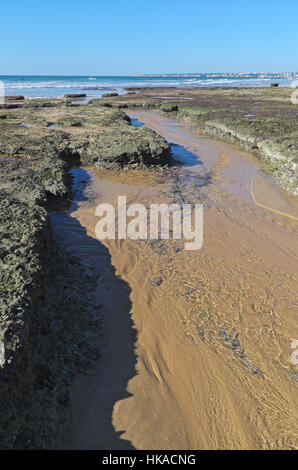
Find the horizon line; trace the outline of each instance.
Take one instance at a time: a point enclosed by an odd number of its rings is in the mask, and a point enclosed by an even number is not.
[[[87,74],[82,75],[80,74],[24,74],[0,74],[1,77],[7,77],[11,76],[18,77],[26,77],[30,76],[39,77],[47,76],[60,77],[133,77],[156,76],[169,76],[198,75],[218,75],[223,74],[227,75],[240,74],[238,75],[253,74],[298,74],[298,71],[250,71],[242,72],[238,71],[236,72],[179,72],[175,73],[159,72],[124,74]]]

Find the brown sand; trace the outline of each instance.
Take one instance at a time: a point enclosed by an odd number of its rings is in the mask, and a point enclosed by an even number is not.
[[[297,339],[298,279],[298,202],[276,187],[270,178],[261,173],[256,159],[233,146],[202,137],[188,126],[147,111],[130,113],[175,143],[182,145],[198,155],[203,164],[179,169],[172,178],[153,180],[152,175],[127,173],[109,176],[88,171],[90,178],[85,194],[59,228],[67,245],[80,257],[92,274],[98,278],[94,301],[103,310],[104,332],[99,341],[103,358],[90,376],[79,376],[73,386],[69,421],[63,429],[57,442],[57,448],[70,449],[290,449],[297,448],[297,369],[290,361],[291,341]],[[182,241],[97,241],[94,232],[97,219],[94,214],[96,205],[102,202],[116,203],[117,195],[127,195],[128,201],[148,203],[173,201],[178,194],[188,202],[204,202],[204,244],[200,251],[184,251]],[[151,281],[156,275],[163,278],[161,286],[154,286]]]

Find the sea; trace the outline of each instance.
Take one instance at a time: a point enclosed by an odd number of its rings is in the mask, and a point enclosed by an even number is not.
[[[239,87],[256,86],[269,86],[273,81],[278,82],[280,86],[290,86],[294,80],[298,80],[298,73],[274,73],[270,74],[264,73],[257,73],[237,74],[200,74],[133,76],[27,76],[0,76],[0,85],[4,85],[5,95],[22,95],[28,98],[47,97],[59,97],[68,93],[85,93],[88,99],[101,97],[103,93],[114,92],[121,94],[125,94],[128,87],[199,87],[235,86]]]

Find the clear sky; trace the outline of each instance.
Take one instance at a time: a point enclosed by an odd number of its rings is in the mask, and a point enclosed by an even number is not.
[[[298,0],[105,0],[0,0],[1,23],[0,28],[1,51],[0,62],[0,74],[35,75],[125,75],[143,73],[151,73],[265,71],[298,71]]]

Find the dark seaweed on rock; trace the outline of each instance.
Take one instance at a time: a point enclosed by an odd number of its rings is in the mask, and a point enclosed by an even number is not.
[[[59,158],[57,153],[53,152],[42,159],[28,162],[18,159],[0,162],[0,266],[0,401],[6,405],[0,407],[0,449],[52,448],[59,424],[65,415],[68,398],[68,383],[75,371],[86,368],[87,357],[92,351],[87,335],[96,327],[97,321],[86,294],[90,280],[86,278],[79,263],[63,250],[53,237],[48,211],[50,202],[62,200],[69,194],[68,165]]]

